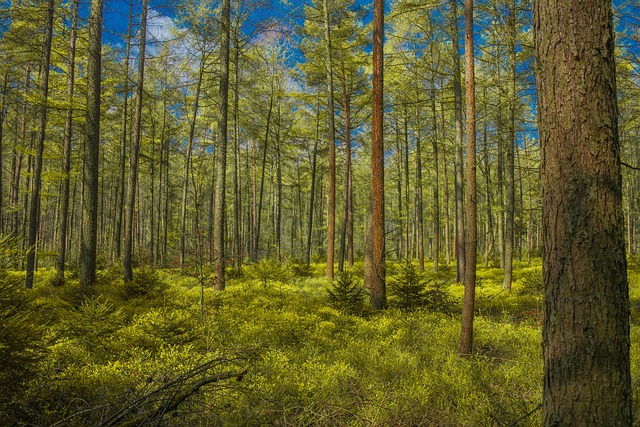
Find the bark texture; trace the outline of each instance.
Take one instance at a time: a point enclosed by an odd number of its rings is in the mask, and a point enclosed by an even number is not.
[[[542,155],[543,219],[544,240],[543,275],[545,290],[545,318],[543,332],[544,379],[543,416],[545,426],[630,426],[632,422],[629,356],[629,306],[621,190],[620,151],[617,122],[616,89],[611,1],[606,0],[535,0],[534,5],[534,32],[537,56],[537,82],[539,105],[539,124]]]
[[[90,286],[96,283],[97,232],[98,204],[98,179],[100,131],[100,107],[102,27],[103,0],[92,0],[90,8],[87,72],[86,141],[84,153],[83,183],[82,190],[82,230],[79,261],[79,278],[81,286]]]
[[[383,51],[384,29],[384,0],[374,0],[373,62],[372,126],[372,187],[370,211],[370,254],[370,260],[365,259],[365,287],[370,290],[372,304],[375,309],[386,308],[385,263],[384,205],[384,155],[383,132]]]

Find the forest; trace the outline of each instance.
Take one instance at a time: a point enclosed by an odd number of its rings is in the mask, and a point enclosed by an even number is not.
[[[640,419],[640,5],[637,0],[304,0],[0,0],[0,425],[59,426],[632,426]]]

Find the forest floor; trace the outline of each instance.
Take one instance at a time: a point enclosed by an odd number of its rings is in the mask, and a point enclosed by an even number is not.
[[[539,260],[515,265],[513,290],[503,291],[501,269],[479,267],[473,356],[459,357],[460,309],[463,287],[455,282],[454,267],[440,266],[439,273],[418,277],[424,286],[419,305],[406,303],[418,294],[403,294],[402,279],[407,277],[406,265],[388,263],[389,309],[377,313],[353,300],[344,304],[329,298],[327,288],[336,291],[336,285],[321,275],[325,268],[319,264],[307,269],[297,263],[283,266],[267,261],[246,268],[229,281],[226,291],[214,293],[205,272],[198,278],[176,270],[137,269],[134,283],[124,286],[117,267],[100,271],[99,285],[86,293],[72,280],[60,288],[50,285],[54,270],[40,269],[32,292],[17,291],[24,273],[8,272],[0,282],[0,301],[5,319],[0,352],[5,364],[0,370],[0,424],[56,426],[167,425],[190,426],[539,426],[542,385],[541,333],[542,305],[541,269]],[[632,301],[631,360],[636,420],[640,419],[640,265],[631,259],[628,267]],[[357,265],[349,284],[360,285],[362,266]],[[26,304],[14,303],[30,294]]]

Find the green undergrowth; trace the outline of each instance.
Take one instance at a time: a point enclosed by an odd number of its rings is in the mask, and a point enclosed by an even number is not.
[[[35,288],[26,300],[30,316],[16,316],[17,327],[30,331],[34,339],[13,350],[12,357],[25,355],[20,382],[0,404],[0,425],[107,426],[111,425],[242,426],[540,426],[539,406],[542,391],[541,328],[542,310],[541,263],[516,265],[512,291],[503,291],[501,270],[479,267],[473,356],[459,357],[460,309],[463,287],[453,279],[454,269],[443,265],[438,274],[418,272],[406,263],[389,264],[390,308],[380,313],[369,310],[362,284],[361,265],[332,282],[318,274],[323,266],[271,266],[272,261],[245,268],[227,283],[226,292],[214,292],[207,282],[173,271],[135,270],[136,282],[124,285],[118,267],[101,271],[98,285],[86,292],[72,279],[63,286],[52,286],[53,271],[39,270]],[[638,390],[640,369],[638,313],[640,290],[640,272],[632,268],[629,275],[632,301],[632,363],[634,390]],[[349,302],[364,296],[364,304],[355,310],[339,303],[331,296],[338,285],[344,287]],[[25,291],[10,288],[7,302]],[[417,298],[421,304],[408,304],[407,294]],[[10,272],[5,276],[20,281],[22,276]],[[438,304],[432,304],[429,295],[438,295]]]

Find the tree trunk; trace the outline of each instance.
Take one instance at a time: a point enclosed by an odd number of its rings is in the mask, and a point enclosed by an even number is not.
[[[372,186],[370,208],[370,238],[368,251],[370,255],[365,258],[365,287],[370,291],[372,306],[377,309],[382,309],[386,307],[385,264],[384,202],[384,163],[383,82],[384,70],[383,66],[384,32],[384,0],[374,0],[373,37],[373,72],[372,83],[373,87],[372,102]]]
[[[144,81],[146,40],[147,26],[148,0],[143,0],[140,30],[138,72],[136,94],[136,103],[133,140],[131,149],[129,178],[128,185],[126,210],[123,263],[125,284],[133,280],[133,222],[137,188],[139,158],[139,154],[141,142],[141,130],[142,110],[144,90],[143,91]]]
[[[433,243],[432,247],[433,265],[433,270],[436,274],[438,271],[440,239],[440,214],[439,191],[439,171],[438,148],[438,141],[437,137],[438,133],[437,120],[436,103],[435,70],[431,74],[431,99],[432,121],[432,139],[434,175],[433,190],[434,205],[433,206]],[[433,44],[431,44],[431,62],[435,65],[435,60],[433,52]]]
[[[622,204],[620,150],[617,121],[616,76],[611,2],[607,0],[535,0],[534,5],[534,34],[537,56],[537,80],[542,168],[543,225],[544,235],[543,278],[545,290],[545,312],[543,330],[544,383],[543,402],[543,418],[545,426],[632,426],[632,394],[630,372],[629,304]]]
[[[43,48],[43,61],[41,73],[40,102],[38,114],[39,124],[34,165],[33,183],[29,209],[29,227],[27,245],[26,282],[26,288],[31,289],[33,284],[36,254],[36,240],[39,226],[40,206],[40,195],[42,176],[43,156],[46,132],[47,116],[47,109],[49,86],[49,78],[54,12],[55,5],[54,0],[48,0],[47,15],[45,23],[45,40]]]
[[[343,270],[346,253],[348,252],[347,246],[351,245],[351,249],[350,253],[353,254],[353,232],[352,193],[352,180],[351,175],[352,171],[351,150],[351,94],[347,91],[346,78],[344,66],[344,60],[341,60],[341,80],[343,96],[343,107],[345,119],[345,184],[343,221],[341,233],[339,257],[338,262],[338,271],[342,272]],[[353,259],[351,255],[349,266],[353,266]]]
[[[64,140],[62,166],[63,178],[61,193],[60,221],[59,242],[58,244],[59,250],[57,262],[57,277],[56,282],[60,284],[64,283],[65,266],[67,247],[67,235],[70,193],[71,148],[73,132],[73,101],[75,85],[75,60],[78,19],[78,0],[73,0],[73,8],[72,25],[69,44],[69,63],[68,78],[67,95],[69,106],[67,110],[64,131]]]
[[[328,98],[328,110],[329,132],[328,136],[329,152],[329,199],[328,226],[327,233],[328,237],[327,250],[327,259],[326,274],[329,278],[333,278],[334,274],[335,222],[335,199],[336,187],[335,183],[336,179],[335,174],[335,130],[333,76],[332,61],[332,51],[329,15],[328,0],[323,0],[323,4],[325,31],[326,58],[327,76]]]
[[[416,92],[415,115],[416,121],[415,128],[416,162],[416,200],[417,204],[416,208],[417,212],[418,256],[419,267],[420,271],[424,271],[424,230],[423,207],[423,194],[422,171],[422,158],[421,135],[421,123],[419,97],[420,93],[418,72],[416,66],[415,77]],[[416,65],[418,61],[417,48],[414,43],[414,54]]]
[[[307,234],[306,259],[307,265],[310,265],[313,224],[313,217],[315,205],[316,174],[317,168],[317,148],[319,139],[320,111],[320,93],[318,90],[316,112],[316,126],[313,150],[312,159],[311,191],[310,194],[308,223]]]
[[[230,0],[223,0],[222,7],[221,31],[222,31],[220,68],[219,105],[218,132],[219,130],[217,176],[216,180],[214,226],[214,289],[220,291],[225,290],[225,233],[226,211],[226,169],[228,134],[228,101],[230,46]]]
[[[127,146],[127,142],[129,131],[127,124],[128,120],[129,90],[130,92],[129,82],[130,78],[129,71],[133,18],[133,0],[130,3],[128,29],[124,68],[125,73],[124,80],[124,93],[123,108],[121,120],[122,131],[121,135],[120,156],[120,176],[118,198],[118,210],[117,214],[114,247],[115,245],[115,258],[119,259],[121,255],[122,235],[122,229],[124,213],[125,197],[125,173]]]
[[[454,73],[453,78],[454,100],[456,135],[455,160],[455,190],[454,194],[455,202],[455,216],[456,220],[455,235],[455,252],[457,269],[456,282],[462,282],[465,276],[465,247],[464,224],[464,202],[463,179],[463,139],[462,116],[462,105],[461,72],[459,48],[457,18],[458,20],[457,0],[452,0],[451,4],[452,22],[452,36]]]
[[[85,287],[95,285],[96,275],[97,235],[98,200],[98,184],[100,133],[101,65],[103,0],[91,0],[89,23],[87,77],[86,141],[84,153],[82,201],[82,229],[79,262],[79,272],[80,284]]]
[[[206,54],[205,43],[203,43],[200,60],[200,65],[198,73],[194,103],[193,116],[190,122],[189,136],[185,154],[185,162],[183,180],[183,187],[181,203],[180,230],[180,265],[184,265],[186,256],[186,213],[189,182],[189,171],[195,134],[195,130],[199,106],[199,101],[203,77],[204,71],[204,65]]]
[[[515,215],[515,171],[514,150],[516,142],[515,116],[516,98],[516,46],[516,20],[515,1],[512,1],[510,7],[509,23],[510,31],[509,44],[511,76],[511,89],[509,103],[509,138],[506,145],[506,181],[507,191],[505,227],[504,275],[503,288],[510,291],[512,283],[513,259],[515,231],[514,223]]]
[[[462,355],[471,354],[472,350],[472,344],[475,291],[476,268],[477,232],[476,156],[476,129],[475,104],[474,40],[473,23],[473,0],[465,0],[465,60],[466,94],[467,177],[466,200],[467,227],[465,252],[466,256],[465,263],[463,310],[462,317],[462,328],[460,352]]]

